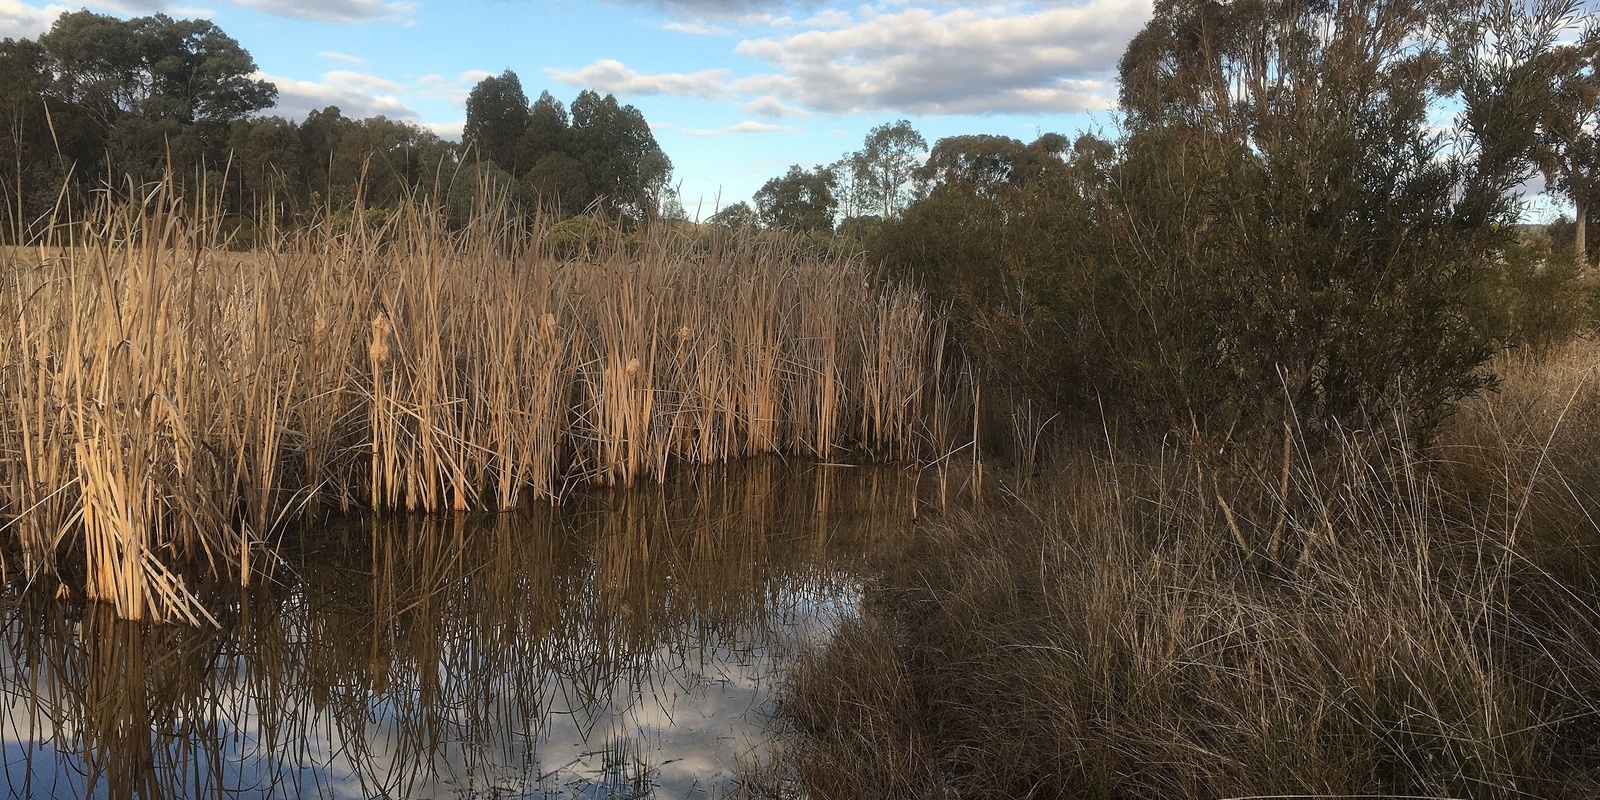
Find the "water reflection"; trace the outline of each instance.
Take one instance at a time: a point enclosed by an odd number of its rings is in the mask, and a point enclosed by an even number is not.
[[[221,630],[152,627],[116,620],[105,607],[72,607],[34,598],[6,606],[0,625],[0,732],[9,794],[20,797],[703,797],[724,795],[736,764],[756,757],[773,687],[788,652],[826,630],[834,608],[854,602],[863,560],[903,545],[910,526],[916,479],[894,469],[801,468],[767,463],[679,476],[666,487],[587,494],[564,508],[515,514],[373,523],[310,533],[248,597],[212,595]]]

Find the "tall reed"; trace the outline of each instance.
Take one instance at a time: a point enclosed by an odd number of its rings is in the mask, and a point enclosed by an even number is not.
[[[257,250],[236,252],[219,236],[218,213],[158,188],[141,202],[101,205],[81,224],[57,227],[34,247],[12,249],[0,274],[7,322],[0,326],[0,524],[20,547],[29,580],[52,574],[59,554],[82,554],[90,597],[111,602],[122,616],[196,622],[206,617],[181,578],[192,570],[248,585],[289,523],[311,508],[435,511],[513,507],[529,499],[557,500],[574,485],[660,480],[674,462],[712,463],[764,453],[906,459],[931,449],[942,340],[935,313],[916,289],[880,281],[864,263],[763,234],[659,225],[635,237],[611,236],[566,258],[543,245],[550,228],[487,206],[463,229],[451,229],[442,214],[423,206],[397,209],[381,227],[316,227],[271,233]]]

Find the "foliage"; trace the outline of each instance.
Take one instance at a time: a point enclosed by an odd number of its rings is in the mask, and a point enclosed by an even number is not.
[[[710,216],[707,222],[711,225],[735,229],[755,226],[758,220],[756,213],[747,203],[740,201],[718,210]]]
[[[758,217],[763,224],[772,228],[799,232],[832,231],[834,209],[838,205],[833,193],[833,174],[827,168],[818,168],[808,172],[793,164],[785,176],[767,181],[755,194],[753,198]]]
[[[960,137],[939,142],[918,174],[932,192],[876,236],[873,251],[897,269],[915,272],[956,311],[958,336],[1000,382],[1019,386],[1058,409],[1115,410],[1131,421],[1222,442],[1278,428],[1290,408],[1313,430],[1401,413],[1423,437],[1455,403],[1491,382],[1482,366],[1510,329],[1481,314],[1479,284],[1516,244],[1512,190],[1529,175],[1540,109],[1523,65],[1545,50],[1566,18],[1560,8],[1463,24],[1458,10],[1422,3],[1320,5],[1165,0],[1120,60],[1123,136],[1115,143],[1047,136],[1029,146],[999,137]],[[1431,115],[1446,102],[1462,104],[1462,134],[1453,143],[1435,129]],[[1464,25],[1495,45],[1464,46],[1452,38]]]
[[[831,165],[816,167],[808,173],[796,164],[785,175],[767,181],[755,199],[759,208],[764,201],[771,212],[762,212],[762,223],[778,228],[813,232],[835,230],[835,217],[848,238],[861,238],[873,224],[868,220],[893,218],[901,214],[909,203],[922,195],[918,158],[927,148],[926,140],[904,119],[874,127],[864,139],[862,149],[845,155]]]
[[[8,169],[3,179],[10,219],[6,228],[13,241],[20,240],[51,211],[63,190],[80,194],[94,188],[127,191],[126,180],[138,185],[171,173],[186,177],[220,181],[232,124],[273,104],[276,88],[254,77],[256,65],[241,45],[208,20],[175,20],[162,14],[125,20],[85,11],[62,14],[37,41],[7,39],[0,43],[0,108],[10,140],[0,144]],[[107,174],[127,176],[100,187]]]
[[[466,101],[466,119],[463,131],[463,145],[476,149],[479,157],[492,162],[514,174],[519,171],[517,158],[521,141],[532,123],[532,114],[527,97],[516,74],[509,69],[500,75],[484,78],[471,90]]]
[[[1542,58],[1550,101],[1544,106],[1535,155],[1549,188],[1571,199],[1576,207],[1576,254],[1589,264],[1586,230],[1590,214],[1600,196],[1600,135],[1596,131],[1600,116],[1600,28],[1590,28],[1577,43],[1555,47]]]

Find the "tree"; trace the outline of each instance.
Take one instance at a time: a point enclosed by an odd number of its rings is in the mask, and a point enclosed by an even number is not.
[[[1456,28],[1461,8],[1422,0],[1313,4],[1282,0],[1230,4],[1209,0],[1161,0],[1118,64],[1128,136],[1113,180],[1114,264],[1145,320],[1123,320],[1109,348],[1133,357],[1123,381],[1132,394],[1165,392],[1180,402],[1170,410],[1174,425],[1211,413],[1223,430],[1281,423],[1283,410],[1260,398],[1284,397],[1307,423],[1361,422],[1361,414],[1406,413],[1423,434],[1457,401],[1491,381],[1481,368],[1495,347],[1492,331],[1470,315],[1472,288],[1514,237],[1516,209],[1509,193],[1529,172],[1535,104],[1523,102],[1516,64],[1530,61],[1559,21],[1522,16],[1483,20],[1468,46],[1439,34]],[[1463,125],[1455,148],[1432,124],[1430,112],[1447,103],[1461,104]]]
[[[659,206],[658,198],[670,179],[672,164],[657,143],[643,115],[633,106],[619,104],[613,95],[601,96],[585,89],[571,104],[571,155],[584,174],[588,197],[579,198],[583,207],[597,203],[604,211],[638,220],[652,215]]]
[[[1010,137],[987,135],[952,136],[939,140],[930,152],[928,160],[915,171],[916,178],[931,186],[938,184],[959,185],[977,193],[991,196],[1025,175],[1027,167],[1021,165],[1028,150],[1023,143]]]
[[[97,151],[79,152],[89,137],[78,135],[93,123],[63,104],[48,101],[45,94],[50,82],[44,49],[33,41],[7,39],[0,43],[0,192],[5,198],[6,218],[3,231],[14,241],[24,241],[29,227],[52,207],[62,186],[67,170],[78,156],[97,157]],[[52,136],[52,124],[67,137],[63,142]],[[56,145],[59,140],[62,147],[59,158]]]
[[[466,121],[463,131],[463,144],[472,149],[480,159],[490,161],[513,173],[519,171],[519,147],[534,118],[519,78],[513,71],[507,70],[500,75],[485,78],[476,84],[469,94],[466,103]]]
[[[517,161],[526,168],[537,163],[548,155],[555,153],[568,154],[572,147],[572,136],[569,117],[565,107],[546,90],[531,107],[529,124],[518,145]]]
[[[887,219],[896,215],[910,199],[909,184],[918,165],[916,157],[928,149],[926,140],[910,126],[909,121],[903,119],[874,127],[869,133],[859,154],[870,191],[883,218]]]
[[[756,213],[747,203],[740,201],[719,210],[710,216],[707,222],[712,225],[736,229],[754,226],[757,222]]]
[[[753,196],[758,218],[769,227],[800,232],[831,231],[834,211],[837,204],[833,194],[834,176],[825,166],[807,172],[798,165],[793,165],[784,176],[769,180]]]
[[[1544,58],[1551,98],[1542,118],[1535,153],[1549,189],[1572,200],[1575,207],[1575,252],[1581,266],[1587,266],[1587,220],[1600,194],[1600,107],[1600,28],[1590,28],[1576,44],[1554,47]]]
[[[124,21],[87,11],[63,14],[39,40],[45,51],[53,81],[51,92],[59,99],[83,110],[109,133],[111,127],[127,115],[170,120],[186,126],[202,126],[207,138],[220,138],[234,121],[272,105],[278,92],[272,84],[250,77],[257,71],[254,61],[239,43],[207,20],[176,20],[161,14]]]
[[[874,194],[871,184],[871,169],[864,152],[858,151],[843,156],[828,167],[835,179],[835,196],[838,202],[838,211],[841,221],[859,218],[879,208],[878,198]]]

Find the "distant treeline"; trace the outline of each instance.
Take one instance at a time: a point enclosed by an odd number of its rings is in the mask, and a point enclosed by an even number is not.
[[[504,194],[530,210],[538,205],[568,214],[594,209],[616,219],[637,220],[657,213],[672,170],[639,110],[585,90],[566,108],[547,93],[530,105],[513,73],[481,81],[468,100],[467,136],[460,146],[412,123],[379,116],[354,120],[332,105],[297,122],[268,114],[277,99],[277,87],[256,77],[256,63],[241,45],[208,20],[177,20],[162,14],[125,20],[82,10],[62,15],[39,39],[0,41],[0,189],[5,239],[17,242],[75,215],[97,191],[125,197],[168,177],[193,190],[202,188],[245,226],[271,216],[279,225],[349,214],[359,203],[379,216],[409,198],[424,198],[465,219],[485,189]]]

